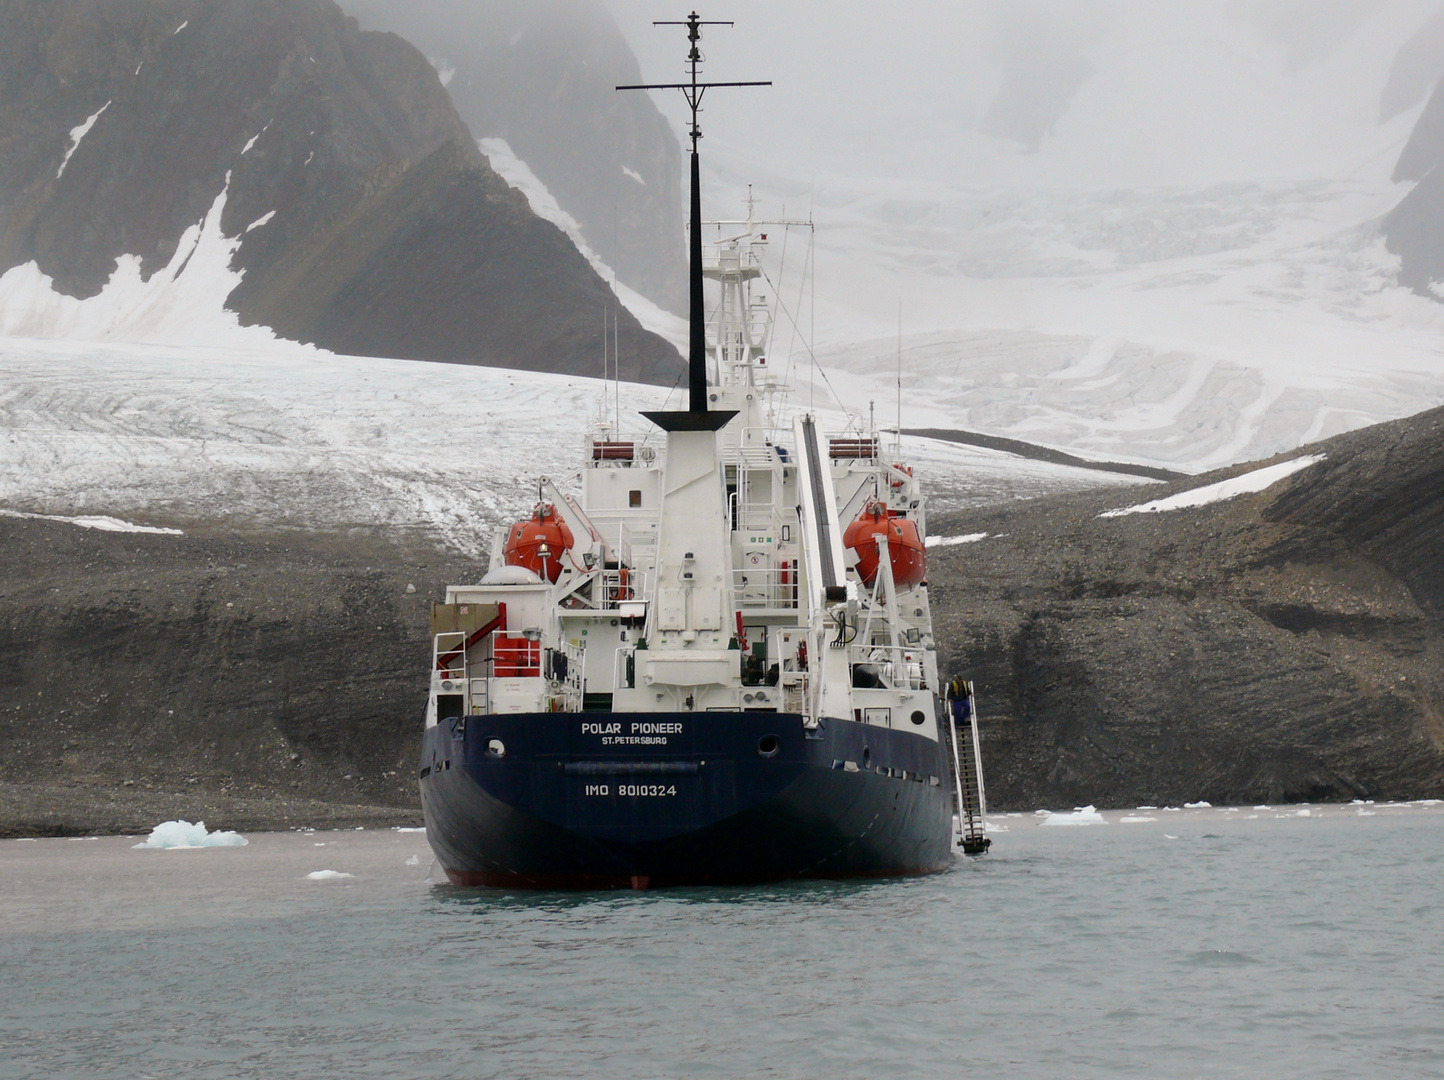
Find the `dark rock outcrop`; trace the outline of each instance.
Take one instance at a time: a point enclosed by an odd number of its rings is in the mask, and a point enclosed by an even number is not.
[[[208,813],[211,825],[250,823],[254,827],[386,819],[378,807],[413,808],[429,641],[429,604],[445,582],[474,576],[474,567],[429,549],[362,537],[191,535],[181,537],[98,532],[63,524],[0,518],[0,835],[131,829],[185,813]],[[103,818],[78,821],[74,802]]]
[[[617,93],[615,86],[644,82],[636,59],[603,2],[595,0],[342,0],[344,8],[369,28],[394,31],[420,47],[446,75],[446,85],[463,120],[478,138],[502,137],[580,225],[589,245],[616,271],[619,280],[675,313],[686,314],[686,291],[680,144],[676,134],[645,93]],[[678,38],[679,59],[686,43]]]
[[[33,259],[63,293],[86,298],[102,289],[120,255],[139,255],[145,277],[170,263],[183,231],[199,222],[225,190],[222,232],[241,241],[233,262],[245,275],[227,303],[246,322],[272,326],[285,336],[348,352],[565,371],[593,371],[600,353],[599,311],[611,301],[609,290],[561,231],[532,215],[526,200],[491,172],[425,56],[393,34],[363,32],[329,0],[141,0],[123,5],[94,0],[0,1],[0,271]],[[670,383],[682,367],[674,349],[622,311],[622,376]],[[67,161],[72,129],[104,109]]]
[[[1380,99],[1380,121],[1385,122],[1414,106],[1427,95],[1444,73],[1444,8],[1441,9],[1401,46],[1396,54]]]
[[[1426,297],[1437,300],[1441,298],[1431,287],[1435,282],[1444,282],[1444,171],[1436,166],[1430,170],[1384,219],[1383,227],[1387,249],[1400,257],[1399,283]]]
[[[1444,409],[1411,418],[1354,432],[1312,447],[1328,458],[1263,492],[1195,509],[1100,519],[1100,511],[1208,483],[1227,473],[1157,488],[1052,498],[931,525],[935,532],[988,531],[994,539],[932,552],[930,574],[945,670],[977,678],[991,800],[1007,807],[1161,804],[1203,799],[1216,803],[1440,796],[1444,788]]]
[[[1438,301],[1437,283],[1444,282],[1444,177],[1439,168],[1444,159],[1444,60],[1444,9],[1399,50],[1380,106],[1384,120],[1412,105],[1433,89],[1397,161],[1393,175],[1395,181],[1415,181],[1416,185],[1385,218],[1383,228],[1388,249],[1400,257],[1399,282],[1420,294]]]

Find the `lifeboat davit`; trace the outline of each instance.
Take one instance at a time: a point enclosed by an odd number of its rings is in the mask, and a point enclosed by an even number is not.
[[[504,560],[507,565],[524,567],[555,585],[562,571],[564,554],[573,546],[574,538],[567,524],[557,513],[553,504],[545,503],[537,506],[530,520],[514,524],[511,528],[504,547]]]
[[[873,587],[879,567],[879,553],[875,537],[886,534],[895,588],[909,588],[924,581],[926,576],[926,559],[925,546],[915,521],[901,516],[881,502],[873,501],[868,503],[844,533],[843,544],[856,552],[858,557],[857,570],[865,586]]]

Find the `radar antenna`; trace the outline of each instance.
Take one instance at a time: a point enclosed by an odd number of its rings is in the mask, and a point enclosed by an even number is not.
[[[654,26],[685,26],[691,47],[688,56],[690,82],[673,84],[646,84],[617,86],[616,90],[682,90],[691,112],[690,136],[691,142],[690,221],[689,376],[689,413],[707,413],[707,383],[702,258],[702,238],[698,144],[701,137],[698,114],[705,91],[710,88],[770,86],[772,81],[728,82],[698,82],[698,67],[702,60],[699,45],[702,27],[714,25],[733,26],[731,21],[703,21],[695,11],[684,21],[656,21]]]

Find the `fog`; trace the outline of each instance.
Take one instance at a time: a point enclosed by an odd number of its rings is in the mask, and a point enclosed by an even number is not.
[[[706,151],[719,162],[753,162],[800,181],[827,174],[1072,188],[1349,176],[1388,167],[1439,68],[1440,50],[1431,43],[1389,83],[1396,53],[1439,12],[1439,0],[1009,0],[916,0],[905,5],[857,2],[789,3],[735,0],[698,9],[704,18],[734,19],[735,27],[712,27],[705,32],[706,75],[714,80],[773,79],[771,89],[718,91],[706,101]],[[652,27],[651,20],[684,18],[689,8],[672,0],[608,0],[649,82],[681,76],[686,45],[681,28]],[[658,95],[659,104],[681,125],[680,94]]]
[[[1444,3],[1425,0],[918,0],[905,4],[735,1],[698,8],[702,17],[736,21],[704,33],[705,77],[719,81],[773,79],[773,87],[713,91],[702,115],[704,217],[734,216],[751,184],[763,211],[816,220],[815,311],[795,275],[776,287],[801,326],[781,359],[805,386],[814,376],[799,341],[814,336],[827,381],[815,393],[858,409],[892,398],[899,308],[903,324],[904,410],[913,424],[963,427],[1192,467],[1263,456],[1339,431],[1444,402],[1444,306],[1404,289],[1378,224],[1410,188],[1391,179],[1397,157],[1444,66]],[[681,28],[651,26],[691,10],[673,0],[607,0],[649,83],[681,78],[687,44]],[[679,92],[653,94],[680,134],[685,111]]]

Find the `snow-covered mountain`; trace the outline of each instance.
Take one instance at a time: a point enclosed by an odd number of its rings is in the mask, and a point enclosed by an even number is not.
[[[1410,190],[1393,167],[1444,64],[1439,0],[1238,0],[1231,2],[986,3],[921,1],[882,18],[868,8],[832,9],[824,20],[806,5],[750,7],[734,29],[712,28],[706,39],[712,78],[774,78],[775,86],[710,99],[704,159],[709,207],[735,216],[751,188],[771,216],[813,217],[817,225],[816,293],[783,288],[801,329],[791,352],[805,381],[811,368],[804,346],[814,324],[821,367],[851,409],[893,409],[899,301],[904,332],[904,426],[973,429],[1192,469],[1269,455],[1312,439],[1444,402],[1441,306],[1400,284],[1401,259],[1385,245],[1382,222]],[[613,7],[646,72],[674,64],[678,41],[649,23],[667,16],[660,0],[619,1]],[[678,102],[662,94],[658,105],[676,117]]]
[[[581,243],[598,255],[621,284],[676,315],[685,316],[686,289],[681,148],[677,134],[645,94],[616,92],[615,86],[642,82],[637,61],[602,0],[342,0],[342,6],[367,28],[394,31],[428,54],[464,121],[478,139],[502,143],[548,191],[575,226]]]
[[[363,32],[330,0],[74,0],[50,5],[8,0],[0,8],[0,330],[13,334],[86,336],[133,341],[246,342],[278,336],[342,352],[565,371],[599,367],[602,310],[618,307],[610,287],[562,231],[533,213],[527,200],[489,168],[425,55],[393,34]],[[620,309],[617,332],[624,375],[671,384],[681,366],[676,351]]]

